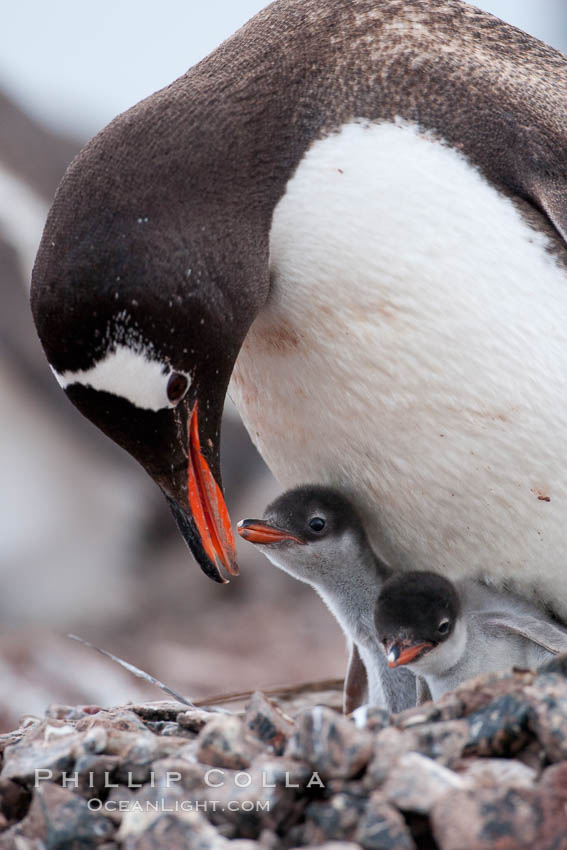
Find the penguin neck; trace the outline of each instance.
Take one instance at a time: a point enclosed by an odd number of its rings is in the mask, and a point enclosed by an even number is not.
[[[358,554],[355,560],[344,560],[345,568],[339,571],[335,568],[321,571],[321,577],[313,585],[327,606],[338,621],[346,635],[357,644],[374,644],[377,640],[374,622],[374,607],[382,584],[386,577],[384,567],[380,564],[372,551],[368,549]]]

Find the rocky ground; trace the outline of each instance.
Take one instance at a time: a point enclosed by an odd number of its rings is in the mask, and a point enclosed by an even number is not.
[[[44,718],[26,717],[18,730],[0,737],[0,850],[118,850],[197,848],[201,850],[273,850],[322,845],[331,850],[410,850],[436,848],[443,850],[560,850],[567,847],[567,659],[565,655],[538,671],[485,676],[468,683],[437,701],[392,717],[375,708],[363,708],[347,719],[338,712],[340,690],[291,692],[269,697],[257,691],[242,709],[236,704],[187,707],[173,701],[131,704],[117,708],[51,706]]]

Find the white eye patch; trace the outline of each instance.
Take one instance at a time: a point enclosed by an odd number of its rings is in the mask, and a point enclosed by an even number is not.
[[[63,389],[77,383],[95,390],[107,392],[125,399],[140,409],[156,411],[176,406],[168,399],[167,390],[169,377],[174,370],[170,366],[148,356],[143,350],[135,351],[123,345],[118,344],[90,369],[59,373],[52,368],[55,378]],[[184,372],[179,372],[186,377],[190,386],[192,377]]]

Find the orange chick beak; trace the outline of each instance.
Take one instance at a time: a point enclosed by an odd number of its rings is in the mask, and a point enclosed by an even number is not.
[[[280,529],[262,520],[250,519],[244,519],[239,522],[237,528],[238,533],[241,537],[249,542],[256,544],[271,544],[286,541],[291,541],[299,544],[304,545],[306,541],[303,541],[296,536],[282,529]]]
[[[430,642],[423,642],[410,644],[400,641],[395,641],[388,645],[386,649],[388,665],[389,668],[394,668],[408,664],[425,654],[435,646]]]

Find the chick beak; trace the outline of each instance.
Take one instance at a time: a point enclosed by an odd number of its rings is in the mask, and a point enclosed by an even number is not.
[[[408,664],[424,655],[434,647],[433,643],[427,642],[412,643],[406,640],[399,640],[390,642],[386,646],[387,661],[389,668],[394,668]]]
[[[285,541],[291,541],[302,545],[306,542],[296,536],[265,521],[254,519],[243,519],[238,523],[237,528],[238,533],[241,537],[249,542],[256,544],[268,545]]]

